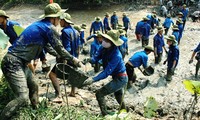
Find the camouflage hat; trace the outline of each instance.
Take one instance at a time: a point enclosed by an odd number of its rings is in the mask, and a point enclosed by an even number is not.
[[[167,14],[167,17],[170,18],[171,16],[171,14]]]
[[[162,26],[158,26],[157,28],[158,32],[161,31],[163,31],[163,27]]]
[[[148,21],[150,19],[147,17],[143,17],[143,21]]]
[[[125,12],[121,15],[126,16],[127,16],[127,14]]]
[[[87,27],[87,26],[84,22],[82,25],[81,23],[81,28],[84,29],[88,28]]]
[[[98,22],[102,21],[100,20],[102,19],[98,16],[99,17],[95,17],[95,21]]]
[[[173,25],[172,29],[175,30],[179,30],[178,25]]]
[[[60,17],[60,19],[64,19],[65,21],[66,22],[70,24],[73,24],[72,20],[71,22],[71,18],[70,14],[66,13],[62,13]]]
[[[151,12],[156,15],[158,13],[155,11],[155,10]]]
[[[115,12],[114,10],[113,15],[116,15],[116,11]]]
[[[126,31],[122,29],[117,30],[119,31],[120,35],[125,35],[126,33]]]
[[[3,16],[7,18],[9,18],[6,14],[6,12],[2,10],[0,10],[0,17]]]
[[[164,38],[168,40],[167,41],[177,42],[176,41],[175,36],[174,35],[170,35]]]
[[[124,25],[118,24],[117,29],[119,30],[120,29],[124,29],[126,27],[122,26]]]
[[[105,16],[109,16],[109,14],[110,13],[106,12]]]
[[[102,32],[100,31],[95,31],[95,34],[93,34],[97,37],[101,37],[102,36]]]
[[[50,3],[52,4],[49,4],[46,6],[44,10],[44,14],[39,17],[40,18],[54,17],[59,17],[61,14],[61,6],[60,8],[59,4],[55,3]]]
[[[183,23],[182,19],[180,18],[179,17],[176,21],[179,23]]]
[[[76,25],[73,26],[75,30],[76,29],[79,33],[80,32],[84,30],[80,27],[82,26]]]
[[[178,15],[182,15],[183,17],[183,13],[182,12],[178,12],[177,16]]]
[[[123,44],[125,42],[119,38],[120,34],[118,30],[111,30],[109,31],[105,34],[102,34],[102,38],[103,37],[111,41],[114,45],[119,46]]]
[[[153,14],[152,17],[155,18],[157,17],[156,14]]]
[[[153,52],[154,51],[153,47],[149,46],[145,46],[145,48],[143,49],[148,50]]]

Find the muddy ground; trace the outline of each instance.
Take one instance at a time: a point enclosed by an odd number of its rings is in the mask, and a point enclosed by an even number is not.
[[[186,79],[199,80],[200,76],[195,79],[194,75],[195,71],[195,67],[196,61],[191,64],[187,64],[190,58],[193,50],[199,42],[200,36],[200,23],[195,23],[190,20],[186,22],[186,25],[181,42],[179,46],[180,52],[180,60],[172,80],[169,84],[165,81],[164,76],[166,73],[167,66],[162,64],[154,65],[154,58],[153,53],[149,55],[149,59],[148,63],[155,66],[155,73],[151,76],[146,77],[136,68],[137,78],[138,82],[134,86],[132,89],[127,90],[124,98],[127,106],[129,106],[131,115],[138,119],[147,119],[142,116],[144,109],[144,104],[147,98],[151,96],[155,98],[158,103],[159,111],[157,117],[159,119],[183,119],[183,114],[185,109],[188,109],[190,104],[193,97],[184,87],[182,81]],[[122,23],[122,13],[126,12],[131,21],[132,27],[133,30],[128,30],[128,35],[129,55],[126,55],[125,62],[137,51],[142,50],[141,43],[135,39],[134,31],[136,23],[149,13],[152,11],[153,6],[143,7],[144,9],[137,10],[133,7],[121,6],[115,6],[101,10],[95,10],[73,11],[69,11],[75,24],[87,23],[88,27],[85,31],[86,33],[86,37],[88,37],[89,30],[91,23],[94,19],[95,16],[99,16],[103,19],[105,12],[109,11],[111,15],[113,11],[117,11],[117,15],[119,16],[119,22]],[[107,83],[110,79],[110,76],[108,79],[100,81],[82,89],[77,89],[76,97],[68,97],[70,105],[77,106],[83,101],[85,109],[92,112],[95,115],[100,114],[100,111],[97,102],[95,98],[95,90],[99,89],[103,85]],[[33,6],[30,5],[26,6],[18,6],[6,11],[10,17],[10,19],[18,21],[23,27],[27,27],[30,24],[38,19],[38,17],[44,12],[37,6]],[[54,97],[54,90],[48,77],[48,73],[41,72],[41,63],[39,63],[37,67],[36,75],[35,76],[40,86],[39,90],[40,97],[48,97],[51,101]],[[110,109],[117,109],[118,105],[112,94],[106,97],[107,104]],[[55,58],[47,54],[48,63],[53,67],[55,63]],[[88,72],[93,77],[95,74],[90,64],[86,64]],[[63,99],[64,99],[62,104],[66,104],[64,88],[63,84],[63,80],[59,80],[61,81],[61,88],[63,95]],[[194,112],[197,117],[200,112],[200,104],[198,103]],[[150,35],[150,45],[152,45],[153,37],[155,35]],[[70,91],[70,85],[67,85],[67,95]],[[81,54],[80,58],[81,60],[86,56]],[[48,94],[46,94],[48,83],[49,85]],[[162,62],[167,56],[164,54]],[[160,17],[163,23],[164,18]],[[169,34],[171,34],[171,30],[170,28]],[[154,32],[157,33],[156,29]]]

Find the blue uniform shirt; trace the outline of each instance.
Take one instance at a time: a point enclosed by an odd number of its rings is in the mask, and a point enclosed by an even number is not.
[[[4,33],[10,38],[9,41],[12,45],[15,39],[16,41],[17,36],[18,37],[15,31],[14,30],[13,26],[16,25],[20,26],[20,24],[15,21],[13,21],[7,20],[6,29],[7,30],[4,30],[2,25],[0,25],[0,28],[3,29]]]
[[[187,7],[186,9],[182,9],[181,11],[183,14],[182,20],[185,21],[188,14],[189,10]]]
[[[118,17],[116,15],[112,15],[111,18],[111,24],[118,24]]]
[[[80,45],[82,46],[85,42],[84,35],[84,31],[81,31],[80,34]]]
[[[130,21],[128,17],[126,16],[125,15],[122,19],[123,23],[123,26],[126,28],[128,28]]]
[[[101,46],[101,45],[96,38],[97,37],[94,37],[94,41],[91,43],[90,56],[91,57],[93,57],[99,49]]]
[[[63,28],[61,32],[62,32],[61,37],[62,43],[64,47],[72,56],[77,57],[78,57],[79,53],[78,52],[79,46],[80,36],[77,30],[75,30],[72,26],[68,26],[64,28]]]
[[[141,28],[141,32],[142,36],[143,36],[148,39],[150,35],[150,30],[151,28],[149,24],[148,23],[144,23]]]
[[[179,32],[179,38],[178,38],[180,42],[181,37],[182,39],[183,29],[183,24],[178,24]]]
[[[171,45],[169,48],[167,60],[168,64],[167,63],[168,69],[168,70],[172,68],[174,60],[176,60],[176,63],[175,68],[177,66],[179,59],[179,49],[177,45]]]
[[[163,52],[163,48],[165,45],[164,40],[164,36],[163,35],[161,36],[157,33],[154,37],[154,48],[157,48],[157,52],[156,50],[157,54],[158,54]]]
[[[143,21],[139,21],[136,26],[135,32],[136,34],[140,34],[141,32],[141,27],[143,26],[144,22]]]
[[[102,47],[100,47],[100,48],[97,52],[93,58],[92,56],[92,63],[94,63],[98,62],[101,58],[103,63],[103,68],[104,70],[99,74],[92,79],[95,81],[95,82],[103,79],[109,77],[107,76],[112,75],[113,77],[120,73],[122,73],[126,71],[126,68],[124,62],[122,58],[122,56],[118,48],[119,47],[114,46],[113,48],[109,50]]]
[[[197,52],[200,52],[200,42],[198,45],[194,50],[195,54]]]
[[[179,41],[179,31],[174,31],[173,30],[172,35],[174,35],[177,42]]]
[[[20,58],[26,62],[29,62],[34,59],[37,59],[39,55],[42,51],[44,47],[49,48],[48,46],[47,46],[49,42],[51,45],[61,57],[66,58],[64,59],[72,60],[73,58],[64,48],[60,40],[59,35],[56,31],[56,30],[52,24],[48,19],[44,19],[33,23],[24,30],[21,34],[13,43],[11,47],[9,47],[8,52],[11,54]],[[51,54],[49,49],[45,49]],[[56,54],[55,55],[56,57]]]
[[[123,35],[119,35],[121,36],[119,38],[123,40],[124,42],[120,47],[119,45],[119,49],[122,54],[125,54],[127,52],[128,48],[128,43],[127,45],[128,39],[128,38]]]
[[[134,68],[139,67],[140,67],[142,64],[145,69],[147,66],[148,56],[146,52],[144,51],[139,51],[141,52],[136,52],[129,60],[132,64],[134,67]]]
[[[100,31],[101,29],[103,33],[104,27],[103,29],[103,25],[101,21],[99,22],[94,21],[94,23],[93,21],[90,29],[90,34],[91,34],[93,30],[93,34],[95,34],[95,31]]]
[[[171,24],[175,24],[174,23],[172,19],[167,17],[164,22],[163,25],[165,28],[170,28]]]
[[[106,16],[103,21],[105,31],[106,29],[107,31],[110,27],[109,26],[108,18]]]

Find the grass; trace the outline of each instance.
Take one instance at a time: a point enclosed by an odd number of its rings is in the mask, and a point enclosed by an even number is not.
[[[44,99],[40,102],[39,107],[37,110],[33,110],[29,105],[29,107],[25,107],[18,111],[17,116],[13,116],[15,117],[12,119],[19,120],[54,120],[103,120],[103,118],[99,116],[94,115],[88,112],[82,108],[81,107],[77,107],[69,106],[69,111],[68,108],[66,105],[62,105],[48,104],[48,102]]]

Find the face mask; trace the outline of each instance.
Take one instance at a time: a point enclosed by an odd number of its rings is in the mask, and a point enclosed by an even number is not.
[[[110,48],[111,47],[111,43],[109,42],[105,42],[103,39],[102,44],[102,46],[105,48]]]

